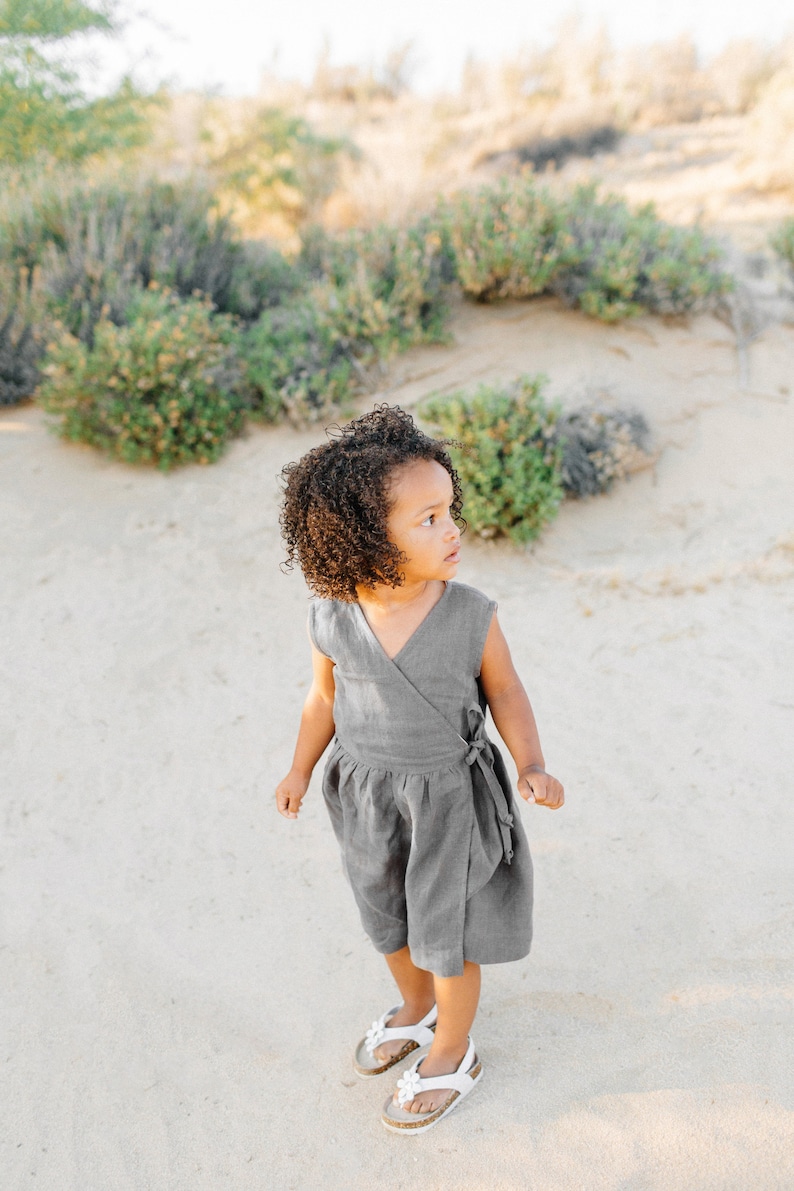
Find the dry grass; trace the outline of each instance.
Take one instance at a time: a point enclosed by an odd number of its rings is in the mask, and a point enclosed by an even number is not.
[[[656,169],[657,134],[675,128],[702,132],[702,160],[725,164],[725,189],[767,192],[794,189],[794,39],[771,48],[749,40],[732,42],[714,60],[703,64],[689,38],[626,50],[615,49],[604,30],[593,32],[573,17],[562,23],[555,43],[542,50],[526,48],[500,64],[469,62],[456,93],[426,99],[410,91],[411,45],[400,46],[383,65],[333,66],[325,53],[308,87],[269,77],[258,96],[237,101],[178,95],[162,118],[148,164],[169,173],[207,169],[208,145],[231,140],[262,106],[278,107],[305,120],[322,136],[348,139],[359,152],[342,158],[334,192],[308,212],[330,229],[407,222],[432,205],[435,198],[521,168],[526,163],[555,172],[567,157],[595,158],[591,174],[621,192],[621,182],[611,177],[616,159],[639,154],[638,169]],[[250,231],[293,246],[302,199],[289,189],[246,217]],[[714,171],[702,173],[703,213],[709,218],[715,184]],[[688,223],[701,211],[696,198],[665,216]],[[733,120],[738,130],[729,147],[722,132],[725,120]],[[637,201],[628,187],[622,191],[630,201]],[[631,134],[621,147],[620,136]]]

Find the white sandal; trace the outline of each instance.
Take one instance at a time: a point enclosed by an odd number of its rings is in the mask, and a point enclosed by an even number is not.
[[[387,1010],[379,1019],[373,1022],[365,1037],[357,1045],[354,1057],[354,1071],[360,1078],[367,1078],[387,1071],[417,1049],[428,1046],[433,1042],[438,1010],[434,1004],[431,1009],[419,1023],[390,1027],[385,1024],[402,1008],[401,1004]],[[403,1040],[405,1044],[400,1051],[387,1060],[376,1059],[373,1052],[386,1041]]]
[[[476,1054],[473,1041],[469,1038],[468,1049],[457,1070],[451,1074],[425,1078],[421,1077],[418,1070],[423,1059],[417,1060],[398,1081],[398,1104],[391,1098],[386,1102],[381,1118],[383,1125],[391,1131],[407,1134],[415,1134],[431,1128],[452,1111],[473,1089],[482,1076],[482,1065]],[[442,1105],[429,1113],[410,1113],[402,1107],[421,1093],[440,1089],[449,1089],[449,1095]]]

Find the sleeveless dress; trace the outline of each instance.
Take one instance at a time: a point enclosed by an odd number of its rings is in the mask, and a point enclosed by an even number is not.
[[[441,976],[461,975],[464,959],[481,964],[517,960],[529,953],[532,929],[532,862],[503,758],[485,733],[485,700],[478,681],[484,644],[496,605],[480,592],[462,583],[450,582],[436,604],[393,660],[387,657],[358,604],[315,598],[310,604],[309,633],[316,648],[335,663],[334,739],[323,777],[323,793],[364,928],[377,950],[387,955],[408,945],[415,965]]]

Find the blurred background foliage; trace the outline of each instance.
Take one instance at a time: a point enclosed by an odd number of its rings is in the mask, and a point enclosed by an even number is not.
[[[114,34],[118,31],[114,5],[93,6],[81,0],[0,0],[0,160],[18,165],[40,154],[73,163],[101,153],[130,149],[143,143],[148,133],[150,108],[155,98],[139,92],[128,76],[110,94],[90,99],[81,83],[72,52],[74,40],[88,33]]]
[[[0,0],[0,405],[39,396],[65,436],[91,442],[122,457],[167,466],[192,459],[210,462],[249,417],[300,424],[346,411],[357,393],[378,387],[389,358],[409,346],[446,340],[450,305],[458,297],[484,302],[548,295],[608,323],[645,313],[682,315],[717,308],[734,283],[719,245],[696,226],[678,226],[594,183],[568,182],[567,162],[614,161],[623,139],[659,127],[733,127],[738,159],[756,189],[794,186],[794,42],[772,47],[737,42],[705,66],[687,38],[639,50],[616,50],[603,30],[592,35],[573,17],[562,24],[557,42],[543,50],[524,50],[497,66],[470,61],[457,94],[427,99],[410,91],[416,56],[410,42],[368,67],[333,65],[327,46],[308,87],[265,78],[260,95],[244,98],[145,91],[129,75],[98,96],[80,50],[88,37],[119,37],[123,15],[115,0]],[[556,459],[544,500],[550,516],[558,495],[599,491],[642,437],[628,413],[604,419],[595,409],[579,413],[547,440],[538,477]],[[544,418],[540,383],[522,383],[502,393],[481,394],[453,417],[480,418],[472,439],[491,442],[490,419]],[[782,221],[769,242],[787,267],[794,257],[791,221]]]

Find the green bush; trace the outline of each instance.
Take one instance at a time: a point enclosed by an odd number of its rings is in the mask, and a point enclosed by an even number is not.
[[[485,302],[500,298],[524,298],[545,292],[567,257],[568,243],[559,206],[546,191],[537,188],[525,179],[514,181],[505,179],[496,187],[485,187],[473,193],[462,193],[438,207],[438,219],[449,244],[457,276],[465,293]]]
[[[563,496],[560,472],[562,449],[556,436],[557,410],[546,405],[542,395],[543,378],[522,377],[506,390],[482,385],[473,396],[459,393],[431,398],[421,411],[436,433],[452,441],[452,455],[462,482],[464,497],[463,513],[473,530],[485,538],[503,534],[519,544],[532,540],[555,515]]]
[[[710,306],[730,287],[717,246],[697,230],[676,228],[661,222],[649,205],[633,213],[619,198],[597,199],[594,187],[579,187],[569,199],[558,199],[537,186],[531,176],[507,181],[469,195],[463,194],[439,208],[438,218],[451,249],[457,275],[464,292],[482,302],[506,297],[523,298],[547,292],[609,323],[646,311],[661,314],[690,312]]]
[[[454,282],[454,271],[437,228],[423,221],[410,229],[399,229],[382,226],[369,231],[352,231],[341,237],[331,237],[316,228],[307,233],[301,258],[302,267],[314,282],[310,296],[344,349],[365,360],[387,357],[416,343],[444,341],[450,283]]]
[[[117,326],[104,317],[96,324],[93,343],[90,347],[63,329],[48,349],[39,399],[45,410],[59,417],[59,431],[65,438],[103,448],[126,462],[151,462],[163,469],[189,461],[207,463],[217,459],[229,438],[240,430],[243,418],[240,369],[235,356],[236,332],[228,316],[212,316],[209,302],[197,300],[181,301],[169,293],[150,289],[136,297],[126,313],[127,325]]]
[[[51,169],[6,172],[1,181],[6,184],[0,193],[0,261],[12,268],[41,269],[53,312],[73,334],[90,343],[94,326],[103,312],[112,321],[120,322],[134,292],[155,281],[184,297],[204,293],[218,310],[253,321],[263,309],[279,304],[305,284],[302,275],[282,254],[265,245],[242,243],[230,222],[218,215],[213,194],[197,183],[132,182],[123,178],[92,183],[67,170],[60,181]]]
[[[773,249],[788,266],[794,275],[794,218],[789,218],[783,222],[770,238],[770,243]]]
[[[720,250],[698,230],[677,228],[659,221],[651,204],[632,212],[623,201],[613,197],[598,201],[594,187],[579,187],[560,209],[571,245],[565,264],[554,277],[549,289],[571,306],[579,306],[585,313],[611,323],[646,311],[659,314],[689,313],[710,306],[729,288],[729,279],[720,266]]]
[[[244,333],[241,350],[249,396],[249,407],[252,414],[272,422],[285,418],[295,425],[316,421],[347,404],[355,387],[354,362],[314,304],[304,300],[267,311]]]

